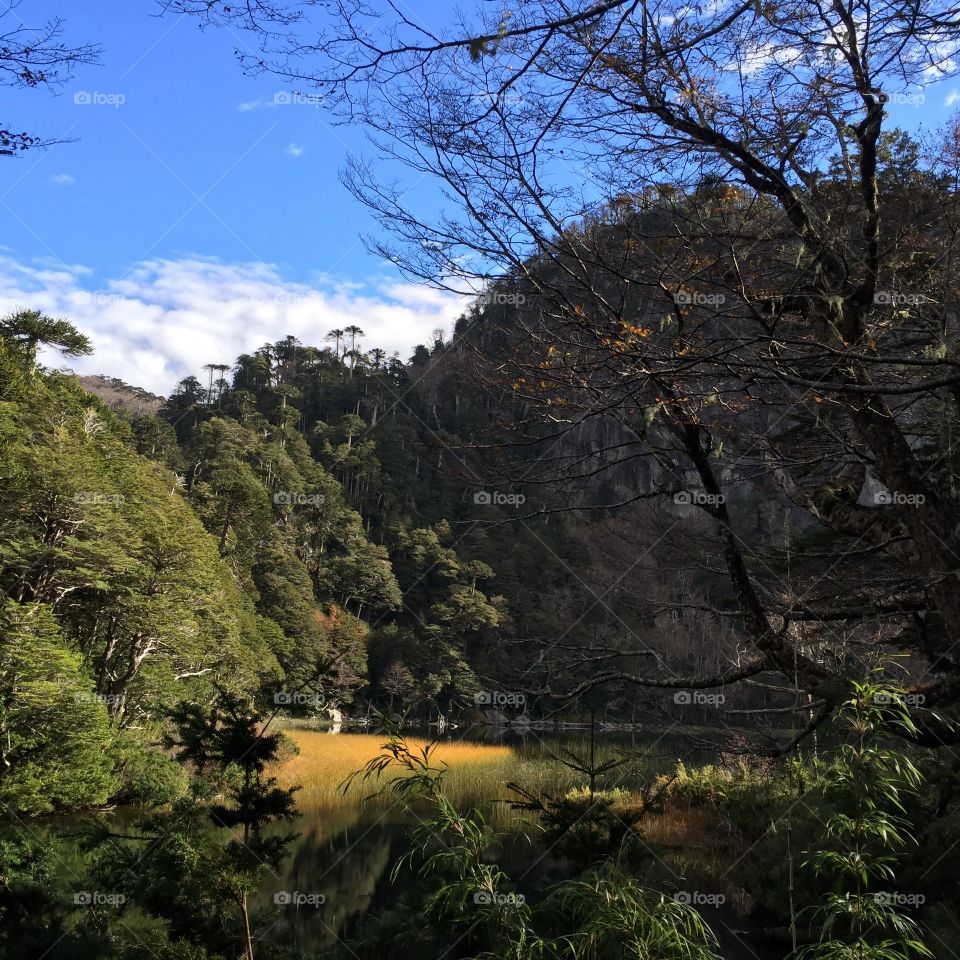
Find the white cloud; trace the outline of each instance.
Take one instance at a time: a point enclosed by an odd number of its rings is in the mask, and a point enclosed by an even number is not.
[[[726,70],[733,71],[749,76],[773,66],[784,68],[796,67],[801,57],[801,52],[798,48],[787,45],[776,45],[751,40],[745,43],[740,50],[740,58],[724,67]]]
[[[947,107],[951,107],[960,101],[960,90],[956,89],[949,92],[945,100],[944,105]]]
[[[76,182],[74,177],[65,173],[52,174],[49,179],[50,183],[56,186],[71,186]]]
[[[305,148],[295,143],[290,143],[286,148],[285,153],[292,158],[298,158],[304,154]]]
[[[82,281],[91,272],[82,266],[42,263],[25,264],[0,255],[0,315],[18,307],[36,308],[54,316],[65,316],[93,340],[95,354],[69,362],[79,373],[104,373],[164,395],[181,379],[190,374],[201,376],[203,363],[232,363],[238,355],[290,334],[309,345],[324,346],[328,330],[355,324],[364,330],[363,348],[380,347],[407,359],[416,343],[427,343],[434,328],[448,328],[467,306],[464,298],[387,278],[375,278],[365,284],[344,284],[322,276],[310,284],[285,281],[275,266],[263,263],[231,264],[199,257],[176,260],[152,260],[139,263],[123,278],[108,281],[97,290]],[[55,367],[65,363],[58,353],[47,351],[42,362]]]
[[[239,103],[237,109],[241,112],[248,112],[263,109],[272,109],[277,107],[294,105],[298,106],[305,105],[320,109],[324,104],[324,97],[318,93],[314,94],[282,90],[274,92],[271,98],[259,98]]]
[[[922,57],[925,64],[923,72],[926,76],[932,79],[942,79],[947,77],[956,70],[956,56],[960,51],[960,40],[950,39],[924,45]],[[920,55],[916,54],[914,59],[919,59]]]

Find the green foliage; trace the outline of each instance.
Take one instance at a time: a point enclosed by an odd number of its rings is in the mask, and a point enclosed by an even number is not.
[[[294,790],[281,788],[265,771],[284,752],[283,734],[267,732],[264,717],[224,690],[213,707],[183,702],[170,715],[175,729],[165,741],[180,762],[190,764],[196,775],[190,794],[142,819],[134,832],[118,838],[108,832],[97,836],[95,874],[108,886],[122,883],[142,910],[164,922],[169,956],[189,956],[188,945],[198,942],[218,955],[233,956],[239,951],[252,960],[254,938],[248,900],[268,872],[277,872],[296,834],[271,831],[270,826],[294,818]]]
[[[798,957],[825,960],[846,958],[892,960],[933,956],[922,940],[920,929],[896,901],[897,863],[905,846],[915,843],[904,805],[906,796],[916,791],[922,781],[919,770],[902,749],[889,744],[892,734],[917,735],[901,689],[883,679],[881,665],[864,682],[854,683],[851,697],[841,706],[840,719],[849,736],[840,751],[840,761],[833,773],[847,800],[846,807],[829,818],[820,848],[813,852],[808,864],[818,873],[832,878],[833,889],[814,911],[814,921],[820,928],[819,942],[798,951]]]
[[[0,909],[0,955],[11,960],[32,960],[63,936],[65,893],[58,877],[57,864],[59,850],[57,842],[45,837],[7,829],[0,836]]]
[[[0,610],[0,768],[0,808],[13,815],[33,815],[61,809],[72,809],[105,803],[116,785],[109,753],[113,737],[104,705],[96,697],[79,654],[69,649],[56,619],[48,607],[37,603],[19,604],[9,599]]]
[[[680,805],[695,808],[710,806],[717,807],[725,797],[734,777],[730,772],[711,765],[689,768],[681,761],[677,766],[676,776],[668,789],[671,801]]]
[[[253,606],[240,589],[169,473],[133,452],[125,425],[78,387],[75,380],[54,374],[23,381],[0,407],[0,520],[8,534],[0,544],[0,590],[18,603],[45,603],[54,613],[72,649],[79,652],[115,724],[142,720],[151,710],[176,699],[178,687],[202,691],[218,675],[242,688],[256,685],[261,674],[278,670],[271,651],[263,642]]]
[[[640,842],[636,828],[637,812],[614,809],[616,802],[615,796],[589,792],[585,795],[567,795],[559,799],[547,799],[539,801],[536,806],[547,847],[566,857],[575,864],[582,867],[604,862],[612,857],[636,867],[648,856],[646,849]]]
[[[714,810],[732,825],[750,835],[764,828],[792,806],[799,792],[809,791],[815,794],[829,782],[826,766],[816,761],[805,766],[799,759],[777,767],[752,765],[743,761],[729,767],[720,767],[710,764],[690,768],[682,762],[678,763],[675,774],[669,781],[662,779],[666,795],[672,805],[681,808]]]
[[[11,344],[25,367],[32,369],[36,359],[36,352],[39,345],[51,346],[59,350],[67,357],[76,357],[89,354],[93,351],[89,339],[66,320],[50,318],[35,310],[18,310],[0,319],[0,337]]]
[[[149,761],[128,742],[113,744],[116,729],[149,724],[152,713],[185,696],[207,696],[215,681],[243,691],[280,672],[272,647],[279,647],[278,630],[259,616],[168,471],[133,451],[129,428],[71,378],[58,373],[23,374],[25,326],[0,327],[0,370],[10,374],[0,409],[0,592],[3,746],[8,771],[0,781],[3,802],[21,814],[101,804],[114,794],[127,800],[154,792],[168,796],[174,785],[161,760]],[[73,342],[60,330],[62,343]]]
[[[430,884],[424,913],[432,928],[454,933],[477,960],[600,960],[606,958],[658,957],[664,960],[708,960],[715,957],[716,941],[694,908],[647,889],[608,856],[600,865],[547,891],[541,902],[534,906],[514,886],[508,874],[487,855],[497,838],[479,810],[459,813],[444,791],[445,765],[435,763],[431,744],[419,749],[409,747],[401,734],[394,732],[384,746],[382,752],[346,783],[380,781],[384,788],[408,803],[427,803],[432,811],[415,832],[411,851],[394,867],[394,878],[407,862]],[[585,798],[593,808],[608,810],[609,800],[599,801],[596,795]],[[431,943],[435,936],[432,930],[425,935]]]
[[[174,749],[179,762],[189,762],[201,776],[212,777],[225,792],[229,802],[212,804],[210,817],[219,826],[242,827],[246,853],[236,852],[245,861],[250,854],[262,864],[277,866],[287,845],[294,837],[264,837],[263,828],[272,821],[293,819],[293,790],[279,788],[274,777],[265,775],[266,767],[279,757],[284,740],[281,733],[267,733],[264,717],[227,692],[220,691],[219,702],[210,708],[194,703],[182,703],[171,712],[171,719],[177,729],[165,742],[168,747]],[[238,779],[231,776],[233,771],[239,771]]]
[[[444,712],[467,705],[478,688],[476,669],[496,666],[500,638],[515,629],[515,614],[505,597],[486,592],[488,584],[520,582],[514,573],[503,574],[505,551],[484,534],[462,553],[449,521],[464,493],[447,479],[439,500],[434,485],[441,476],[416,411],[385,409],[393,390],[407,381],[404,366],[381,356],[372,368],[358,352],[348,363],[288,338],[239,362],[235,383],[206,391],[194,377],[184,381],[159,415],[125,423],[65,375],[33,370],[33,353],[41,341],[80,351],[86,344],[68,325],[24,313],[0,327],[0,364],[9,382],[0,411],[0,519],[9,535],[0,546],[0,596],[48,608],[113,727],[143,726],[185,696],[200,700],[218,686],[242,693],[261,685],[296,687],[319,660],[337,658],[337,676],[323,691],[329,704],[348,703],[359,693],[408,708],[436,701]],[[125,746],[108,754],[124,769],[116,798],[173,796],[159,760],[151,770],[140,753]],[[377,640],[401,639],[370,660],[368,619],[384,622]]]
[[[558,886],[543,906],[555,924],[562,923],[569,932],[553,944],[553,957],[568,956],[573,960],[632,960],[639,957],[660,957],[672,960],[711,960],[717,956],[717,945],[713,934],[694,909],[660,893],[646,889],[633,877],[614,866],[608,865],[588,873],[582,879]]]
[[[136,827],[116,837],[106,831],[90,839],[95,845],[92,874],[98,889],[121,889],[124,896],[146,914],[162,922],[165,940],[174,945],[199,944],[213,956],[233,957],[239,955],[242,936],[241,902],[255,889],[255,880],[249,872],[239,870],[228,848],[229,835],[212,825],[201,783],[190,795],[137,821]]]
[[[444,713],[464,708],[479,688],[477,676],[515,668],[500,640],[520,631],[549,631],[551,613],[538,591],[556,578],[563,565],[543,556],[542,543],[562,539],[559,523],[549,530],[463,527],[464,484],[443,468],[434,431],[425,426],[432,414],[447,441],[490,424],[494,416],[482,391],[465,383],[455,369],[438,369],[439,405],[422,394],[399,359],[387,360],[382,350],[359,350],[360,330],[331,331],[331,346],[320,350],[287,337],[238,358],[232,383],[213,393],[192,376],[184,379],[159,415],[176,432],[183,464],[190,464],[185,493],[261,615],[279,626],[285,638],[273,647],[292,684],[318,656],[343,654],[342,687],[333,699],[348,704],[359,695],[395,709],[402,688],[405,708],[425,709],[432,699]],[[146,450],[144,434],[164,462],[172,460],[145,425],[138,425],[137,449]],[[357,630],[344,630],[347,613],[357,620]],[[376,627],[368,648],[366,622]],[[387,636],[401,640],[387,651]],[[409,674],[414,684],[393,682]]]
[[[633,794],[625,788],[617,787],[609,789],[596,790],[591,794],[601,801],[613,803],[626,803],[633,799]],[[582,801],[590,798],[591,792],[589,786],[581,786],[569,790],[565,795],[565,799],[576,801]]]
[[[188,786],[186,771],[169,754],[156,750],[156,742],[152,742],[141,732],[122,729],[117,732],[113,747],[113,759],[119,784],[112,798],[113,802],[142,804],[157,806],[172,803],[180,798],[186,793]]]

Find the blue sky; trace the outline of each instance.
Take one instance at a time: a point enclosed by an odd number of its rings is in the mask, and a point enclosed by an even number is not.
[[[95,339],[96,355],[74,365],[83,372],[105,372],[162,392],[206,362],[230,362],[238,353],[290,332],[317,344],[331,327],[355,322],[368,332],[367,346],[381,345],[405,357],[437,327],[448,327],[463,308],[462,300],[413,287],[364,249],[358,235],[374,226],[365,209],[342,187],[337,177],[348,151],[365,149],[360,130],[334,126],[323,110],[289,96],[291,88],[269,76],[245,77],[233,53],[251,38],[224,30],[200,31],[194,18],[150,15],[158,8],[151,0],[84,0],[83,5],[26,0],[14,12],[30,27],[62,14],[70,41],[93,41],[103,46],[102,65],[78,68],[74,79],[55,96],[44,90],[0,90],[1,115],[18,130],[77,141],[0,163],[0,310],[23,304],[70,316]],[[211,330],[204,310],[229,317],[229,329]]]
[[[244,77],[233,54],[234,47],[251,39],[238,33],[211,29],[201,32],[192,17],[152,16],[153,0],[84,0],[82,11],[72,4],[26,0],[17,11],[28,24],[61,10],[71,36],[101,42],[103,66],[80,68],[74,80],[55,98],[43,90],[4,92],[9,114],[43,134],[80,138],[78,142],[3,165],[0,182],[15,216],[5,224],[4,242],[25,255],[56,256],[67,262],[86,261],[107,277],[148,256],[216,255],[230,261],[253,259],[276,262],[297,279],[336,270],[353,279],[379,266],[356,241],[357,232],[370,225],[365,213],[338,183],[337,173],[348,150],[363,146],[359,130],[333,127],[321,109],[300,102],[274,106],[275,96],[287,90],[275,77]],[[74,96],[85,93],[105,102],[77,103]]]
[[[348,152],[368,149],[359,129],[333,126],[325,110],[289,97],[290,88],[271,76],[245,77],[233,49],[251,43],[249,36],[220,29],[200,31],[192,18],[156,15],[154,0],[84,0],[82,5],[56,0],[23,0],[14,12],[30,27],[61,13],[69,40],[102,44],[102,66],[82,67],[61,93],[0,89],[0,115],[16,129],[78,141],[0,163],[0,311],[22,304],[68,316],[92,336],[98,353],[76,365],[83,372],[105,372],[162,392],[206,362],[230,362],[240,352],[289,333],[318,344],[330,328],[356,322],[367,332],[366,346],[380,345],[405,357],[437,327],[448,327],[465,306],[459,298],[414,287],[364,249],[358,235],[375,227],[366,210],[339,184],[338,173]],[[890,103],[890,121],[911,129],[940,127],[960,104],[960,82],[946,80],[922,91],[922,102]],[[435,28],[448,9],[434,0],[413,0],[404,11]]]

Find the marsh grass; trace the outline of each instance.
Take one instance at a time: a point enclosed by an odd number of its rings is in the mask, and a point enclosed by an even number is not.
[[[381,752],[386,736],[382,734],[331,734],[303,729],[286,729],[285,733],[295,744],[299,752],[282,764],[275,773],[283,786],[301,785],[297,795],[298,806],[302,812],[353,805],[363,798],[376,803],[377,784],[356,782],[345,792],[342,785],[349,777]],[[483,795],[496,800],[503,795],[499,785],[509,779],[516,767],[516,755],[511,747],[493,746],[460,741],[440,743],[436,749],[436,758],[449,766],[448,780],[451,794],[474,801]],[[410,738],[409,742],[419,748],[430,742],[424,738]]]
[[[534,740],[516,745],[490,744],[464,740],[450,740],[437,743],[433,759],[446,764],[445,789],[453,804],[462,810],[479,805],[493,825],[503,827],[532,819],[529,812],[510,808],[509,801],[519,799],[506,785],[515,782],[534,795],[585,797],[584,777],[554,759],[561,748],[576,749],[575,740],[560,745]],[[346,792],[342,785],[381,752],[388,734],[341,733],[336,735],[314,730],[286,727],[284,733],[297,746],[274,773],[283,787],[301,785],[295,797],[300,814],[354,810],[366,805],[376,811],[395,804],[397,798],[375,781],[355,779]],[[615,812],[625,820],[637,820],[646,842],[668,854],[689,854],[717,862],[729,861],[743,842],[713,803],[691,803],[687,781],[695,775],[681,767],[681,779],[673,784],[666,807],[638,817],[642,804],[637,790],[649,779],[656,764],[640,756],[637,762],[616,771],[609,784]],[[431,742],[426,737],[408,737],[406,742],[416,750]],[[700,779],[718,776],[711,766],[695,773]]]
[[[515,798],[505,784],[515,782],[536,793],[562,794],[583,786],[583,776],[552,759],[550,749],[538,743],[518,747],[461,740],[437,743],[435,758],[449,767],[444,780],[451,800],[458,805],[491,805],[490,814],[497,820],[508,820],[523,816],[503,802]],[[296,797],[299,810],[303,813],[354,806],[365,798],[369,804],[387,806],[396,798],[374,796],[379,786],[374,782],[354,782],[345,794],[342,788],[344,781],[380,753],[387,734],[330,734],[313,730],[287,727],[284,732],[300,751],[286,760],[275,771],[281,786],[301,785]],[[429,743],[428,738],[410,737],[407,742],[416,749]]]
[[[511,808],[509,802],[519,798],[505,786],[514,782],[535,795],[583,797],[585,777],[553,759],[562,748],[574,750],[579,746],[572,738],[568,744],[533,740],[515,745],[491,744],[465,740],[446,740],[435,745],[435,760],[446,764],[445,788],[453,804],[463,810],[479,805],[493,827],[511,830],[523,822],[539,822],[531,812]],[[355,812],[364,820],[362,809],[374,814],[396,804],[396,796],[388,791],[377,794],[386,784],[356,779],[345,792],[342,785],[369,761],[381,753],[387,734],[344,733],[333,735],[321,731],[286,727],[284,733],[297,746],[275,771],[281,786],[301,785],[295,799],[301,815]],[[638,790],[654,773],[655,762],[640,755],[636,762],[618,769],[604,786],[613,789],[614,811],[625,820],[638,820],[646,842],[663,851],[665,856],[692,855],[721,863],[731,861],[739,842],[713,804],[691,805],[682,785],[664,808],[637,818],[642,805]],[[425,737],[410,737],[406,742],[417,750],[431,742]],[[603,756],[618,754],[604,747]]]

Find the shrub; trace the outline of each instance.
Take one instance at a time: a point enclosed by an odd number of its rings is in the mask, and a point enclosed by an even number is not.
[[[629,790],[617,787],[607,790],[596,790],[592,798],[614,804],[619,804],[631,802],[633,796]],[[570,789],[565,795],[566,799],[572,801],[582,801],[590,799],[589,787],[585,785]]]
[[[698,808],[710,806],[716,807],[725,796],[731,779],[730,773],[711,765],[689,769],[681,761],[677,767],[676,777],[667,790],[669,801],[678,805],[693,808]]]
[[[115,757],[119,787],[112,799],[117,802],[157,805],[171,803],[186,793],[188,785],[188,779],[184,770],[171,756],[158,750],[128,731],[120,731],[115,744]]]

